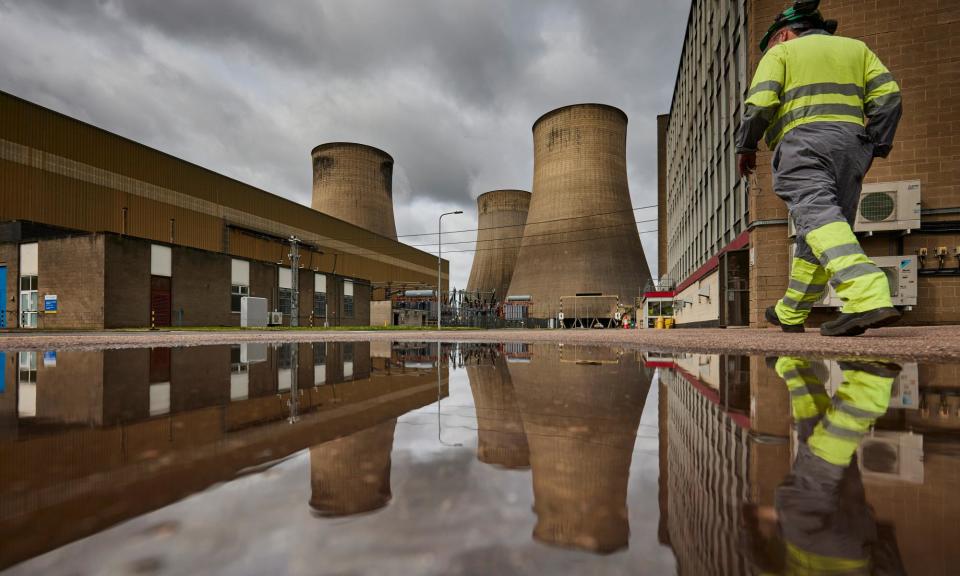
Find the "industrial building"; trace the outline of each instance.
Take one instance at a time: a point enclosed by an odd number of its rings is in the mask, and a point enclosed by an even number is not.
[[[544,319],[556,319],[566,326],[588,325],[614,321],[620,302],[633,302],[650,278],[649,268],[641,245],[627,183],[626,154],[627,116],[620,109],[600,104],[579,104],[560,108],[544,114],[533,124],[534,166],[532,194],[522,241],[507,296],[530,296],[529,317]]]
[[[392,158],[378,150],[357,144],[325,144],[313,149],[314,206],[334,214],[319,212],[0,91],[0,328],[87,329],[175,325],[186,326],[238,326],[243,297],[266,298],[268,310],[282,314],[277,323],[308,325],[369,325],[371,302],[376,288],[391,283],[415,282],[437,286],[437,257],[397,242],[391,195]],[[443,263],[443,286],[448,283],[448,263]]]
[[[655,292],[671,292],[677,326],[764,326],[763,311],[783,296],[788,280],[793,234],[783,202],[773,193],[769,151],[760,151],[756,178],[748,182],[737,176],[734,140],[747,90],[760,57],[759,42],[776,15],[789,4],[783,0],[722,0],[718,2],[693,1],[669,114],[658,118],[659,276]],[[950,52],[941,48],[960,15],[960,4],[925,0],[905,4],[889,0],[868,4],[823,0],[820,11],[839,22],[838,34],[864,40],[886,65],[901,86],[904,113],[890,158],[876,160],[866,178],[854,229],[867,253],[889,276],[895,304],[905,311],[902,323],[941,324],[960,322],[960,152],[954,140],[958,125],[950,88],[960,82],[960,70]],[[833,317],[840,303],[831,291],[815,309],[807,324],[816,324]]]

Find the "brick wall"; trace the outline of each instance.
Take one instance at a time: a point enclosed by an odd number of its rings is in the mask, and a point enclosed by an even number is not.
[[[46,329],[78,328],[99,329],[104,327],[104,235],[86,235],[74,237],[40,241],[38,248],[38,262],[39,327]],[[43,314],[43,298],[48,295],[57,295],[59,311],[55,314]]]
[[[839,20],[838,34],[863,40],[874,50],[899,82],[903,94],[904,116],[898,131],[893,152],[888,159],[877,159],[864,182],[880,182],[919,179],[922,184],[922,207],[926,209],[960,208],[960,140],[956,135],[960,129],[960,59],[957,55],[960,43],[950,29],[960,22],[960,3],[937,0],[918,0],[907,5],[896,0],[879,0],[867,3],[844,0],[825,0],[820,7],[826,17]],[[751,275],[751,325],[763,325],[762,311],[780,297],[786,285],[786,259],[777,253],[786,248],[784,244],[771,245],[776,233],[753,231],[750,245],[758,247],[756,273]],[[922,277],[919,282],[920,295],[917,307],[905,315],[904,323],[960,323],[960,277]],[[751,221],[786,217],[782,203],[773,195],[769,151],[758,154],[759,190],[751,194]],[[778,0],[752,0],[749,7],[750,58],[748,64],[751,74],[760,58],[759,41],[777,13],[790,3]],[[949,246],[951,251],[948,265],[958,266],[951,250],[960,244],[959,236],[913,233],[904,239],[903,254],[915,254],[918,247],[926,247],[932,253],[937,246]],[[879,235],[863,242],[869,255],[890,255],[896,240],[897,233]],[[960,214],[924,216],[923,223],[946,220],[960,220]],[[925,268],[935,268],[938,264],[935,258],[929,258]],[[811,317],[812,323],[829,316],[823,313]],[[764,261],[767,257],[777,261],[768,267]],[[777,282],[776,270],[785,277]]]
[[[149,418],[149,383],[151,350],[143,348],[137,349],[103,350],[103,379],[104,385],[103,418],[105,426],[112,426],[142,420]]]
[[[231,258],[223,254],[175,246],[172,253],[172,300],[173,320],[176,325],[179,311],[183,311],[183,326],[225,326],[233,324],[230,310],[231,300]]]
[[[115,235],[105,235],[105,283],[104,322],[106,328],[148,327],[150,323],[150,244],[144,241]]]

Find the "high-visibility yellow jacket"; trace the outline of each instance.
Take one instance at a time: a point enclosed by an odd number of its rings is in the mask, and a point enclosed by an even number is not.
[[[737,152],[754,151],[760,138],[763,134],[769,148],[774,149],[787,133],[798,126],[816,122],[842,122],[866,126],[866,133],[875,145],[875,155],[886,157],[892,147],[893,139],[902,111],[899,87],[888,70],[871,50],[860,40],[830,35],[816,29],[790,41],[781,43],[769,49],[761,59],[746,99],[744,116],[737,136]]]

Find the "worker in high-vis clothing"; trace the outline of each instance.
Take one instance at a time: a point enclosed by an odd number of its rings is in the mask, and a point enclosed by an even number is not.
[[[839,360],[843,380],[831,399],[817,372],[808,360],[796,357],[779,357],[772,366],[787,386],[797,442],[797,453],[790,473],[776,490],[774,506],[746,506],[744,512],[750,556],[761,572],[787,574],[830,574],[857,575],[905,573],[892,526],[878,523],[867,501],[857,460],[858,447],[877,419],[885,414],[890,403],[892,386],[901,370],[900,365],[884,360]]]
[[[738,166],[742,177],[748,176],[756,169],[756,149],[762,136],[773,155],[774,191],[786,204],[797,230],[795,251],[788,289],[776,305],[766,309],[765,319],[787,332],[804,332],[803,325],[814,303],[822,299],[828,280],[844,303],[839,317],[820,326],[821,334],[828,336],[852,336],[898,321],[900,313],[892,304],[888,282],[884,273],[865,255],[852,229],[863,180],[875,157],[885,157],[890,153],[902,110],[899,86],[877,56],[861,41],[833,35],[837,22],[824,20],[818,9],[819,0],[799,1],[779,15],[760,44],[763,55],[750,88],[737,138]]]

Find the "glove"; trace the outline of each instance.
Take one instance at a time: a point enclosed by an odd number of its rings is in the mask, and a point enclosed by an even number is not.
[[[738,168],[740,177],[746,177],[752,174],[756,168],[756,152],[745,152],[738,154]]]

